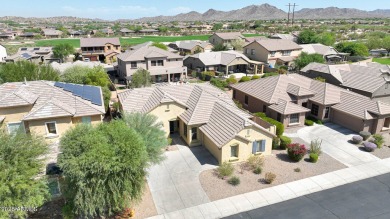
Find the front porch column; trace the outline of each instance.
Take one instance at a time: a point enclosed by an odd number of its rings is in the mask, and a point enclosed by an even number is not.
[[[225,73],[226,71],[226,76],[228,76],[229,72],[228,73],[229,69],[229,66],[226,66],[226,70]]]
[[[167,74],[168,79],[168,83],[170,83],[171,82],[170,77],[170,73]]]
[[[264,72],[264,63],[261,68],[261,74],[265,73]]]
[[[255,63],[254,74],[255,75],[257,75],[258,67],[257,63],[256,65]]]

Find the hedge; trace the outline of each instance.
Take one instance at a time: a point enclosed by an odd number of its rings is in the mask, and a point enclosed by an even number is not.
[[[264,78],[272,76],[276,76],[280,74],[278,73],[263,73],[265,74],[261,77]]]
[[[287,145],[291,144],[292,141],[291,138],[290,138],[286,136],[281,136],[280,139],[280,148],[282,149],[286,149],[287,147]]]
[[[316,118],[312,116],[309,116],[305,119],[309,120],[313,120],[312,121],[318,124],[323,124],[322,120]]]
[[[262,77],[259,75],[253,75],[251,79],[252,80],[258,79]]]
[[[279,121],[273,119],[266,116],[265,113],[260,112],[253,114],[258,117],[259,117],[265,121],[271,124],[276,126],[276,135],[279,137],[283,135],[284,131],[284,126],[281,122],[277,122]]]
[[[240,80],[239,82],[246,82],[251,80],[251,77],[247,76],[243,76]]]
[[[314,121],[306,119],[305,120],[305,125],[308,126],[313,126],[314,125]]]

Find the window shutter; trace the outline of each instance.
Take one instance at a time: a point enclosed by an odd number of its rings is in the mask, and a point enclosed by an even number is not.
[[[266,140],[261,140],[261,144],[260,151],[263,152],[265,151]]]
[[[255,140],[252,144],[252,154],[256,154],[257,143]]]

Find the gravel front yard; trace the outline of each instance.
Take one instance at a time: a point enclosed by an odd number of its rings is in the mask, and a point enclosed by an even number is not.
[[[371,152],[367,152],[364,148],[362,144],[354,145],[358,147],[359,147],[360,150],[366,153],[370,153],[375,156],[381,159],[383,159],[390,158],[390,134],[388,133],[383,133],[382,135],[384,138],[384,143],[381,148],[377,148],[375,151]]]
[[[142,199],[142,201],[134,208],[135,212],[135,219],[141,219],[146,218],[157,215],[157,210],[154,204],[154,202],[148,185],[147,182],[145,188],[144,193]]]
[[[227,183],[227,180],[223,180],[217,177],[215,170],[209,170],[203,171],[200,175],[200,181],[203,188],[211,201],[220,199],[269,187],[317,175],[345,168],[347,167],[323,152],[321,155],[317,163],[310,163],[308,154],[298,163],[291,162],[285,150],[274,150],[271,155],[266,157],[261,174],[257,175],[250,171],[245,171],[241,175],[239,165],[235,165],[235,171],[234,175],[239,177],[241,182],[238,186],[233,186]],[[272,172],[276,174],[276,179],[271,185],[262,183],[262,180],[266,172]],[[300,168],[300,172],[295,172],[294,168]]]

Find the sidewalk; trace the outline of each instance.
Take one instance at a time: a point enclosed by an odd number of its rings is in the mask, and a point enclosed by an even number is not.
[[[390,173],[390,158],[387,159],[379,160],[358,165],[332,172],[276,186],[231,197],[172,212],[152,217],[150,219],[190,218],[203,219],[219,218],[231,215],[265,206],[306,195],[312,193],[324,190],[376,176],[388,173]]]

